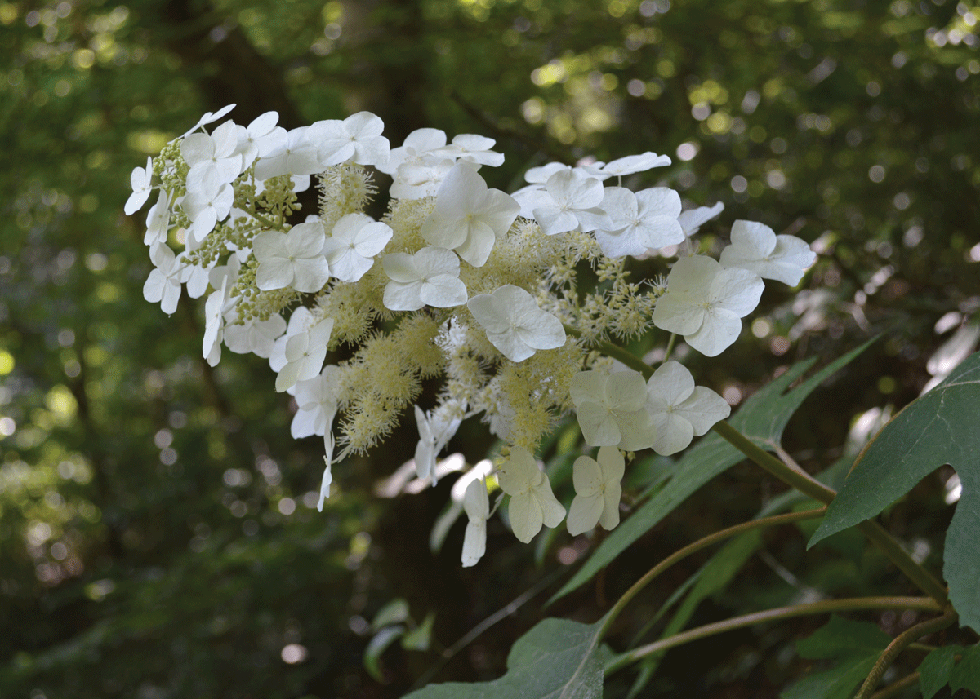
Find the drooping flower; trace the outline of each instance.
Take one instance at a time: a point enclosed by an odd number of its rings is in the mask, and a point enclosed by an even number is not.
[[[565,509],[556,499],[551,489],[548,477],[540,468],[528,450],[522,447],[513,447],[509,458],[498,469],[498,481],[502,490],[511,497],[508,512],[511,526],[517,538],[523,543],[528,543],[540,530],[543,524],[551,528],[555,527],[564,519]]]
[[[460,270],[459,257],[449,249],[426,247],[413,254],[405,253],[394,253],[383,256],[383,269],[391,280],[384,289],[384,305],[392,311],[415,311],[426,305],[437,307],[454,307],[467,302],[467,291],[465,285],[459,278]]]
[[[300,381],[308,380],[316,376],[322,369],[334,323],[332,318],[327,317],[315,321],[306,332],[300,332],[288,338],[285,347],[285,355],[286,363],[278,373],[275,386],[277,391],[285,391]]]
[[[436,457],[454,436],[462,421],[462,407],[455,401],[450,401],[427,413],[416,405],[415,414],[420,437],[415,453],[415,467],[418,478],[423,479],[433,477]]]
[[[291,434],[294,439],[310,436],[326,436],[331,429],[338,407],[338,383],[341,370],[336,366],[331,365],[324,368],[320,374],[310,379],[298,382],[293,393],[297,404],[297,411],[291,423]]]
[[[131,174],[131,182],[132,192],[125,205],[124,209],[125,215],[131,215],[141,208],[147,200],[152,189],[151,185],[153,173],[153,167],[152,158],[148,157],[145,168],[135,167]]]
[[[497,238],[504,236],[516,218],[520,208],[516,201],[506,193],[496,189],[490,189],[471,163],[462,162],[455,165],[445,177],[439,189],[434,210],[422,227],[422,237],[433,246],[456,250],[460,257],[475,267],[480,267],[485,263]]]
[[[336,223],[330,237],[326,238],[323,247],[323,254],[329,265],[329,274],[343,282],[357,282],[373,265],[375,255],[381,252],[393,235],[392,229],[385,223],[376,221],[366,214],[360,213],[346,214]]]
[[[723,249],[720,256],[720,261],[723,267],[747,269],[763,278],[776,280],[792,286],[797,285],[802,278],[803,274],[816,260],[816,255],[803,240],[791,235],[776,235],[773,230],[764,224],[737,219],[733,225],[731,233],[732,244]]]
[[[756,308],[765,285],[757,274],[741,268],[726,268],[709,257],[697,255],[678,260],[668,275],[666,293],[658,301],[651,319],[658,328],[682,335],[690,346],[708,356],[716,356],[733,343],[741,331],[741,318]]]
[[[474,317],[486,332],[488,340],[510,360],[519,362],[533,355],[536,351],[561,347],[565,342],[566,336],[561,322],[553,315],[540,309],[530,294],[523,289],[514,285],[503,285],[491,294],[480,294],[470,299],[467,304]]]
[[[656,430],[646,409],[646,384],[640,372],[629,369],[612,373],[604,369],[596,369],[578,373],[571,379],[570,396],[576,408],[578,422],[586,442],[592,446],[616,446],[627,451],[635,451],[651,447],[656,438]]]
[[[291,287],[300,292],[315,292],[320,290],[330,277],[329,264],[322,254],[325,238],[323,225],[317,218],[297,225],[286,234],[275,231],[264,231],[253,238],[253,251],[259,264],[256,274],[256,285],[261,290],[273,290]]]
[[[463,567],[470,567],[476,564],[486,551],[487,521],[489,517],[489,500],[486,482],[482,479],[474,479],[467,486],[463,501],[463,506],[468,518],[461,557]]]
[[[671,455],[687,447],[695,436],[703,436],[717,422],[728,417],[731,409],[728,403],[714,391],[704,387],[697,387],[691,374],[687,368],[675,361],[667,361],[656,370],[647,382],[647,407],[657,431],[657,438],[653,445],[655,452],[664,455]]]
[[[569,510],[567,527],[570,534],[577,535],[592,529],[598,524],[608,530],[615,528],[620,521],[619,506],[622,494],[621,482],[625,472],[625,461],[619,450],[610,446],[600,447],[596,460],[586,456],[579,457],[573,464],[573,483],[576,493]]]
[[[170,248],[165,244],[158,244],[150,249],[150,258],[154,265],[154,269],[150,273],[144,285],[144,298],[151,303],[160,302],[162,310],[169,315],[175,311],[179,300],[184,273],[182,264]]]

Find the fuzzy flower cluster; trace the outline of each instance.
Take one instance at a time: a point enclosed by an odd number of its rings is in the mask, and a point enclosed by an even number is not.
[[[435,480],[436,460],[464,419],[479,415],[506,444],[491,478],[509,498],[508,523],[521,542],[565,520],[571,534],[617,526],[626,454],[649,448],[666,455],[680,451],[730,413],[727,403],[675,361],[665,361],[649,378],[602,356],[602,343],[638,337],[654,327],[676,335],[702,354],[716,356],[736,340],[744,317],[757,306],[765,277],[795,286],[815,257],[804,242],[754,222],[736,221],[718,260],[701,253],[691,237],[722,205],[683,212],[679,194],[663,186],[632,192],[621,179],[671,163],[665,156],[648,153],[577,167],[555,163],[527,171],[527,186],[511,195],[488,186],[480,170],[504,162],[490,138],[421,129],[392,149],[378,117],[365,112],[286,131],[272,111],[244,126],[225,119],[231,107],[206,116],[131,175],[130,216],[155,197],[146,219],[145,240],[152,266],[143,296],[170,315],[184,290],[191,299],[207,295],[202,353],[210,365],[219,363],[223,349],[268,358],[276,390],[294,396],[293,437],[321,436],[326,453],[319,507],[330,493],[333,462],[366,450],[389,434],[404,413],[414,411],[420,437],[414,461],[419,478]],[[573,462],[574,494],[567,513],[533,454],[559,419],[574,412],[586,444],[599,450]],[[487,479],[472,472],[454,499],[469,518],[462,563],[473,566],[486,549],[486,521],[491,515]],[[677,256],[664,281],[649,286],[629,280],[626,261],[654,256]],[[377,191],[375,171],[391,177],[387,213],[378,221],[366,212]],[[417,404],[423,381],[438,377],[444,382],[437,403],[426,411]],[[301,214],[301,200],[318,201],[315,213]],[[588,281],[577,278],[582,268],[591,269]]]

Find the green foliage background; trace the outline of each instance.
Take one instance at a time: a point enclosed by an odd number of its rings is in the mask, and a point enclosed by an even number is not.
[[[739,344],[714,362],[691,357],[701,382],[743,397],[803,357],[834,358],[877,332],[885,337],[811,398],[787,429],[786,444],[808,467],[825,467],[841,455],[851,418],[874,406],[904,406],[930,378],[926,360],[957,326],[980,309],[980,71],[979,4],[972,2],[729,0],[405,0],[368,2],[137,0],[127,3],[0,2],[0,588],[0,697],[399,697],[431,668],[436,680],[484,680],[502,676],[510,645],[543,616],[539,604],[524,605],[443,665],[438,652],[542,579],[564,576],[592,544],[558,533],[536,556],[495,523],[486,559],[474,570],[459,569],[460,526],[439,555],[428,552],[428,535],[449,488],[393,500],[378,498],[373,488],[414,452],[413,421],[370,458],[334,468],[340,487],[322,516],[315,511],[321,444],[289,439],[290,405],[272,390],[272,374],[263,361],[228,354],[214,371],[201,360],[202,310],[185,299],[170,319],[140,293],[150,266],[142,242],[144,213],[123,216],[131,170],[207,112],[235,101],[238,124],[273,109],[287,128],[367,109],[381,115],[393,145],[422,125],[495,137],[508,162],[487,176],[492,187],[515,188],[524,169],[553,159],[612,158],[652,149],[675,159],[659,176],[694,206],[724,201],[724,216],[704,237],[712,244],[737,217],[756,220],[814,243],[821,257],[798,291],[770,288]],[[804,533],[773,534],[737,584],[701,605],[699,624],[789,600],[802,593],[907,593],[892,570],[851,540],[832,540],[802,565]],[[698,536],[753,515],[773,485],[747,468],[736,468],[713,483],[610,566],[597,582],[548,611],[591,622],[650,564]],[[684,673],[662,664],[649,692],[771,697],[810,666],[776,651],[820,624],[730,635],[682,649]],[[372,615],[393,597],[406,597],[416,621],[434,612],[434,652],[387,651],[381,662],[385,683],[376,682],[361,667]],[[900,539],[924,543],[936,570],[948,518],[941,475],[932,475],[887,514],[885,523]],[[636,639],[689,569],[646,596],[612,641]],[[483,457],[487,440],[475,425],[452,444],[473,460]],[[637,496],[663,466],[648,463],[632,485]],[[630,678],[607,681],[606,696],[621,696]],[[884,615],[872,619],[891,633],[904,621]]]

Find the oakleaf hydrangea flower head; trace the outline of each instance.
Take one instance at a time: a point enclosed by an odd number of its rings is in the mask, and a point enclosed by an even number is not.
[[[330,277],[329,264],[322,254],[325,238],[323,224],[317,219],[294,226],[287,234],[276,231],[264,231],[253,239],[253,251],[259,264],[256,274],[256,285],[261,290],[273,290],[291,287],[297,291],[309,293],[319,291]]]
[[[556,499],[551,489],[548,477],[540,468],[528,450],[522,447],[514,447],[509,457],[498,469],[498,481],[502,490],[511,497],[508,512],[511,525],[516,537],[523,543],[528,543],[540,531],[542,524],[551,528],[555,527],[565,518],[565,509]]]
[[[445,177],[437,195],[435,208],[422,227],[422,236],[432,245],[448,249],[455,249],[461,258],[476,267],[482,266],[487,260],[497,238],[504,236],[516,218],[520,208],[514,199],[500,190],[490,189],[471,164],[462,162],[454,166]]]
[[[321,121],[310,126],[307,137],[316,146],[320,163],[324,168],[351,160],[362,165],[382,166],[386,164],[389,157],[390,145],[388,139],[381,135],[384,125],[380,118],[368,112],[359,112],[342,121],[336,120]]]
[[[621,482],[625,472],[625,461],[618,449],[608,446],[600,447],[596,460],[586,456],[579,457],[573,464],[573,483],[576,493],[568,514],[567,525],[570,534],[577,535],[592,529],[598,524],[607,530],[615,528],[620,521],[619,506],[622,494]]]
[[[758,275],[747,270],[736,268],[725,269],[720,263],[706,256],[696,255],[680,259],[670,271],[667,282],[667,291],[658,301],[652,317],[654,325],[664,330],[682,335],[691,347],[708,356],[716,356],[733,343],[741,331],[741,318],[756,308],[765,285]]]
[[[604,254],[609,257],[636,256],[658,249],[683,242],[685,237],[678,220],[681,209],[680,197],[675,191],[667,188],[650,188],[634,194],[631,190],[619,187],[605,188],[605,196],[602,207],[609,214],[609,218],[595,232],[596,239]]]
[[[696,387],[690,371],[676,361],[668,361],[659,367],[648,381],[647,407],[657,431],[657,438],[653,445],[655,451],[663,455],[671,455],[687,447],[695,436],[703,436],[717,422],[728,417],[731,409],[728,403],[714,391],[703,387]]]
[[[151,191],[151,185],[153,174],[153,166],[152,159],[148,156],[145,168],[135,167],[131,174],[131,182],[132,192],[124,207],[124,211],[126,215],[131,215],[141,208],[145,203],[148,198]]]
[[[330,493],[335,446],[340,458],[365,452],[394,431],[406,412],[414,411],[419,431],[413,485],[431,484],[439,471],[458,468],[436,460],[464,418],[476,415],[511,446],[498,470],[498,483],[508,498],[509,518],[517,539],[528,543],[544,526],[555,527],[566,515],[532,453],[573,405],[584,440],[599,452],[574,461],[568,528],[571,533],[617,526],[625,452],[651,448],[664,454],[676,453],[730,412],[726,403],[673,361],[663,364],[648,382],[633,369],[608,368],[609,343],[643,336],[652,324],[683,336],[704,354],[717,354],[738,336],[742,317],[757,305],[765,276],[795,284],[814,257],[802,242],[748,222],[736,221],[721,263],[702,256],[684,257],[650,285],[632,275],[658,263],[632,266],[626,256],[687,254],[686,237],[721,210],[721,205],[682,213],[678,193],[660,186],[635,193],[621,187],[624,178],[671,162],[650,152],[603,163],[585,157],[574,168],[557,162],[527,171],[528,186],[512,196],[487,186],[478,169],[503,163],[490,138],[421,128],[392,150],[377,116],[366,112],[285,131],[272,111],[244,126],[229,121],[210,128],[228,109],[209,115],[133,173],[126,214],[137,211],[158,188],[144,237],[153,267],[144,286],[144,297],[172,314],[184,287],[192,299],[208,294],[202,352],[210,365],[218,364],[223,346],[267,358],[276,375],[274,387],[295,396],[296,410],[290,429],[293,437],[322,436],[325,457],[318,509]],[[474,565],[486,549],[490,460],[471,467],[451,488],[452,502],[431,533],[435,549],[464,510],[468,517],[462,565]],[[372,167],[392,176],[387,212],[380,221],[367,214],[376,191]],[[427,413],[415,403],[440,378],[437,406]],[[317,209],[296,197],[316,180]],[[330,348],[342,348],[333,365],[323,368]]]
[[[651,447],[656,438],[656,429],[646,408],[647,388],[641,373],[630,369],[612,373],[605,369],[595,369],[578,373],[571,379],[570,396],[576,407],[578,422],[586,442],[593,446],[616,446],[629,452]]]
[[[742,220],[737,220],[733,225],[731,233],[732,244],[721,251],[720,262],[725,267],[746,269],[764,278],[780,281],[791,286],[797,285],[802,278],[803,274],[816,260],[816,255],[803,240],[791,235],[776,235],[773,230],[764,224]]]
[[[463,501],[463,506],[468,518],[464,539],[461,558],[463,567],[471,567],[477,563],[485,552],[487,535],[486,527],[489,516],[489,500],[486,482],[482,479],[475,479],[470,482],[466,489]]]
[[[561,347],[565,342],[566,336],[561,322],[553,315],[540,309],[529,293],[522,288],[512,285],[504,285],[491,294],[480,294],[469,300],[467,305],[476,320],[485,330],[489,341],[511,361],[520,362],[533,355],[536,351]]]
[[[460,269],[459,259],[454,252],[442,248],[426,247],[415,253],[393,253],[384,256],[382,260],[384,271],[391,280],[384,289],[384,305],[392,311],[415,311],[426,305],[437,307],[454,307],[467,302],[467,292],[465,284],[459,279]]]
[[[375,220],[363,213],[352,213],[344,216],[337,222],[330,237],[326,238],[323,248],[323,254],[329,265],[329,274],[344,282],[356,282],[373,266],[374,256],[381,252],[393,235],[392,229],[386,224]]]

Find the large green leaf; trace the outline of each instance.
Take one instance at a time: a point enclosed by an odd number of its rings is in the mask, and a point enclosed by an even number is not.
[[[965,624],[980,631],[980,548],[975,544],[980,538],[980,409],[980,353],[975,353],[962,362],[940,385],[911,403],[884,427],[859,458],[809,544],[813,545],[825,538],[878,514],[887,506],[903,496],[925,476],[939,466],[948,463],[956,470],[962,485],[962,494],[951,522],[945,544],[943,573],[948,584],[951,602]]]
[[[553,601],[576,589],[590,579],[631,544],[647,532],[704,484],[743,459],[744,455],[718,436],[711,433],[703,439],[677,464],[675,474],[665,487],[616,528],[552,600]],[[806,360],[794,366],[749,398],[731,420],[732,425],[761,447],[770,450],[778,444],[787,422],[808,395],[826,378],[851,361],[869,345],[870,341],[836,360],[790,391],[785,390],[812,366],[815,359]]]
[[[516,642],[510,651],[507,662],[508,671],[503,677],[485,684],[447,683],[428,686],[409,695],[404,699],[512,699],[517,696],[526,699],[600,699],[603,692],[603,666],[612,656],[611,650],[599,643],[603,621],[588,625],[562,619],[548,618],[538,624]]]
[[[933,649],[919,665],[918,670],[920,676],[920,690],[924,699],[931,699],[941,689],[949,683],[955,660],[954,656],[958,653],[962,654],[963,648],[957,645],[951,645]]]

